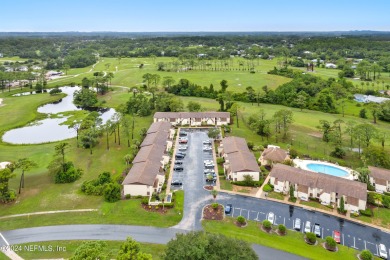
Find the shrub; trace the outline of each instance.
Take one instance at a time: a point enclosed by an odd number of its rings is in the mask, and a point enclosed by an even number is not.
[[[369,208],[365,209],[367,210],[359,210],[360,214],[364,216],[371,217],[373,216],[373,213],[371,209]]]
[[[272,225],[270,221],[266,220],[265,219],[262,223],[263,228],[268,230],[271,229]]]
[[[121,198],[121,187],[119,184],[113,183],[109,183],[104,190],[104,197],[105,201],[110,202],[115,202],[120,200]]]
[[[332,237],[328,236],[327,236],[325,240],[326,240],[326,244],[327,248],[332,249],[330,250],[335,250],[336,246],[336,242]]]
[[[390,208],[390,196],[383,195],[382,197],[383,197],[382,203],[384,207],[389,208]]]
[[[218,203],[212,203],[212,208],[215,210],[217,210],[219,205]]]
[[[372,260],[373,256],[371,252],[368,250],[363,250],[360,254],[360,259],[365,260]]]
[[[253,150],[254,146],[254,143],[249,141],[248,143],[247,141],[247,145],[250,150]]]
[[[149,201],[148,197],[143,197],[141,201],[141,204],[146,205],[150,202]]]
[[[291,158],[295,159],[298,155],[298,151],[294,149],[290,149],[289,154]]]
[[[246,223],[246,219],[242,216],[238,216],[237,218],[237,222],[240,224],[242,224],[242,225]]]
[[[282,224],[279,224],[278,226],[278,230],[280,234],[285,234],[286,232],[286,226]]]
[[[125,197],[127,199],[131,199],[131,194],[126,194]]]
[[[62,92],[62,90],[58,88],[54,88],[50,90],[49,94],[51,95],[55,95]]]
[[[314,233],[310,232],[308,232],[307,234],[306,232],[306,237],[307,241],[311,244],[315,244],[316,240],[316,235]]]
[[[223,164],[225,161],[226,160],[222,157],[218,157],[220,158],[217,158],[217,164]]]
[[[267,184],[263,187],[263,191],[268,192],[272,191],[274,189],[268,184]]]
[[[73,163],[71,162],[66,162],[65,164],[58,168],[54,175],[55,181],[55,183],[71,183],[75,181],[80,178],[83,172],[82,169],[78,168],[75,168]]]
[[[330,154],[332,157],[341,158],[341,159],[345,157],[346,155],[346,154],[345,150],[339,147],[336,147],[335,150],[330,153]]]

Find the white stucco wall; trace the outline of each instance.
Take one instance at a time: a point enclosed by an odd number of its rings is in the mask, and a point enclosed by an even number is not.
[[[321,202],[321,203],[329,205],[331,202],[331,194],[325,192],[323,193],[319,196],[319,198]]]
[[[148,196],[152,194],[152,186],[136,184],[132,185],[131,184],[129,185],[124,185],[124,195],[130,194],[132,196],[137,196],[139,195],[144,196]],[[150,194],[146,194],[149,190]]]
[[[258,181],[259,179],[259,172],[236,172],[238,173],[233,173],[233,181],[236,177],[237,179],[237,181],[242,181],[244,180],[244,176],[247,175],[248,175],[252,176],[254,181]]]
[[[377,184],[375,184],[375,188],[376,192],[382,193],[387,191],[387,187],[383,185]]]

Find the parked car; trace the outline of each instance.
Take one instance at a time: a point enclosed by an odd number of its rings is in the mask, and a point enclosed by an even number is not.
[[[180,172],[184,170],[185,169],[181,166],[176,166],[178,167],[174,167],[174,171],[176,171]]]
[[[204,168],[209,169],[214,169],[214,164],[208,164],[204,166],[206,167]]]
[[[180,161],[176,160],[175,163],[175,165],[182,165],[183,163],[183,161]]]
[[[225,214],[230,214],[232,210],[232,204],[227,204],[225,208]]]
[[[306,221],[304,231],[306,233],[311,232],[311,222],[310,221]]]
[[[213,164],[213,160],[204,160],[204,165],[209,164]]]
[[[294,225],[294,229],[298,231],[302,230],[301,229],[301,220],[298,218],[296,218]]]
[[[182,145],[178,147],[179,152],[180,151],[182,151],[185,150],[183,151],[187,150],[188,146],[186,145]]]
[[[340,244],[340,232],[336,230],[333,232],[333,237],[336,242],[336,243]]]
[[[186,138],[180,138],[179,140],[179,144],[187,144],[188,143],[188,139]]]
[[[275,220],[275,216],[273,212],[269,212],[268,217],[267,215],[267,220],[271,222],[271,224],[274,224]]]
[[[387,259],[388,257],[387,250],[384,244],[379,244],[379,254],[380,258]]]
[[[215,173],[214,169],[205,169],[204,171],[204,175],[205,174]]]
[[[179,135],[180,137],[184,137],[187,136],[187,132],[183,131],[180,131]]]
[[[204,143],[202,144],[207,145],[211,145],[212,144],[211,140],[206,140],[202,142]]]
[[[179,180],[173,180],[171,183],[172,186],[181,186],[182,184],[183,183]]]
[[[212,148],[208,146],[203,146],[203,151],[207,152],[211,152],[212,150]]]
[[[321,229],[320,224],[316,223],[315,223],[314,228],[314,232],[317,237],[321,237]]]
[[[177,159],[184,159],[185,155],[186,154],[178,153],[175,155],[176,160]]]

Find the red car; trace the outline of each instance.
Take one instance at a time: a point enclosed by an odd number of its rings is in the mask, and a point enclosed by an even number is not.
[[[336,242],[336,243],[340,244],[340,232],[335,230],[333,233],[333,237]]]
[[[188,139],[179,139],[179,143],[182,144],[187,144],[188,143]]]

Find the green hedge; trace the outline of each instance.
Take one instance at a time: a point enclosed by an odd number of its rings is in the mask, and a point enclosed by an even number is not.
[[[272,185],[267,184],[263,187],[263,191],[268,192],[270,192],[274,189],[270,186]]]
[[[359,210],[360,214],[364,216],[372,217],[373,215],[373,213],[371,209],[369,208],[365,209],[367,210]]]

